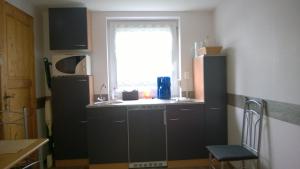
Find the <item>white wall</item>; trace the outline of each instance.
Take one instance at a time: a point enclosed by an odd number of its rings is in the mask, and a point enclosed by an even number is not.
[[[289,103],[300,104],[300,96],[299,92],[300,80],[299,76],[300,72],[300,59],[299,55],[300,43],[300,1],[296,0],[254,0],[250,1],[246,0],[224,0],[218,7],[215,12],[215,21],[217,38],[218,42],[226,49],[228,65],[228,92],[231,93],[263,98],[278,101]],[[262,146],[261,159],[263,168],[281,169],[286,168],[299,168],[300,162],[298,158],[300,155],[300,127],[296,125],[291,124],[268,117],[264,124]],[[229,130],[229,143],[237,143],[240,134],[239,127],[240,129],[241,114],[239,109],[235,109],[229,106],[228,116]]]
[[[299,76],[300,70],[299,66],[300,62],[299,52],[300,46],[300,1],[296,0],[266,0],[262,1],[258,0],[224,0],[222,4],[216,9],[216,30],[219,41],[224,47],[228,49],[229,54],[228,61],[228,92],[253,96],[289,103],[300,104],[300,96],[299,92],[300,80]]]
[[[42,58],[44,57],[43,38],[43,19],[41,14],[41,10],[37,8],[36,10],[35,8],[34,19],[34,32],[35,40],[34,38],[35,56],[35,62],[36,84],[36,94],[37,98],[45,96],[45,90],[46,86],[45,77],[45,70],[43,60]]]
[[[300,126],[295,125],[272,118],[266,117],[264,117],[262,134],[260,159],[261,163],[261,169],[294,169],[299,168],[300,164],[299,158],[300,154],[300,145],[299,141],[300,137]],[[228,106],[228,122],[229,144],[240,144],[241,131],[242,127],[242,109]],[[253,161],[248,163],[249,166],[255,164]]]
[[[199,42],[204,39],[208,35],[210,39],[209,44],[215,44],[214,26],[213,17],[213,11],[205,11],[203,12],[92,12],[92,20],[93,24],[92,28],[93,40],[93,51],[89,53],[92,57],[92,71],[95,78],[95,93],[99,93],[99,88],[102,83],[107,83],[107,75],[106,34],[106,17],[160,17],[173,16],[180,17],[181,25],[181,40],[182,74],[185,72],[189,72],[190,76],[190,80],[183,83],[183,89],[188,91],[193,90],[192,71],[192,65],[193,47],[195,41]]]

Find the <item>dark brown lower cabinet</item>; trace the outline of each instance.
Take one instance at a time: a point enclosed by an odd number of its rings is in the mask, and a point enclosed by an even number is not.
[[[227,143],[227,118],[226,107],[223,105],[219,106],[207,104],[205,105],[206,123],[206,135],[205,139],[206,145],[226,145]]]
[[[214,144],[227,144],[226,110],[225,107],[217,107],[213,105],[194,103],[187,103],[183,104],[170,104],[164,105],[166,109],[152,109],[158,105],[147,106],[142,109],[127,106],[87,108],[88,128],[88,153],[90,164],[113,163],[128,162],[130,163],[156,161],[175,160],[180,160],[208,158],[208,152],[204,146]]]
[[[104,107],[100,108],[88,108],[88,152],[89,160],[91,164],[103,163],[128,162],[128,144],[127,121],[127,111],[126,107]]]
[[[205,116],[203,108],[205,106],[202,104],[184,104],[180,105],[166,105],[167,121],[167,134],[168,156],[168,160],[179,160],[201,158],[206,158],[207,154],[205,148]]]

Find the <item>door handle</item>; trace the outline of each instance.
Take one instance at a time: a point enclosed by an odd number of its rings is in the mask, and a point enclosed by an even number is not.
[[[87,121],[80,121],[81,124],[85,124],[89,122]]]
[[[167,119],[166,114],[166,110],[164,110],[163,115],[163,120],[165,127],[167,124]]]
[[[9,95],[7,95],[7,92],[4,96],[5,101],[7,99],[14,98],[15,96],[15,94]]]
[[[10,109],[10,102],[9,104],[10,100],[8,99],[11,99],[15,97],[15,94],[8,95],[6,91],[3,98],[4,100],[4,110],[9,111]]]

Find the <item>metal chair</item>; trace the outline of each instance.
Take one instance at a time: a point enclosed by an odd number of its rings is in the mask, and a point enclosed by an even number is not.
[[[18,119],[11,121],[7,121],[4,119],[2,119],[0,118],[0,125],[23,125],[24,127],[24,139],[29,139],[28,128],[28,117],[29,119],[28,113],[28,109],[25,107],[24,106],[22,112],[15,112],[6,110],[4,111],[0,111],[0,117],[6,116],[3,114],[9,114],[7,115],[16,114],[21,115],[22,117]],[[31,167],[41,162],[38,160],[37,162],[36,160],[29,157],[19,162],[19,164],[14,168],[17,168],[26,169]],[[19,122],[22,121],[23,119],[23,122]]]
[[[209,169],[215,169],[213,162],[217,161],[221,162],[221,169],[224,169],[224,162],[233,161],[241,161],[243,169],[245,168],[245,160],[250,160],[254,159],[258,160],[259,156],[261,135],[262,128],[263,114],[265,103],[263,100],[258,101],[256,100],[246,98],[244,109],[243,121],[242,136],[241,145],[215,145],[207,146],[209,153]],[[258,167],[258,161],[257,164]]]

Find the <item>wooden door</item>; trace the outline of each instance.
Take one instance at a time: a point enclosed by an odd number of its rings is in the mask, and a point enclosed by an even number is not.
[[[0,0],[0,76],[1,74],[0,81],[0,87],[1,85],[0,92],[0,97],[4,96],[1,94],[3,93],[2,90],[2,74],[3,64],[4,48],[4,0]],[[3,136],[3,127],[4,126],[0,125],[0,138],[4,137]],[[2,105],[2,99],[0,99],[0,105]],[[2,114],[0,114],[0,118],[2,117]],[[2,122],[1,119],[0,119],[0,123]]]
[[[2,137],[5,139],[20,139],[25,137],[24,122],[22,119],[24,118],[22,112],[25,107],[28,111],[28,116],[27,125],[30,139],[36,137],[36,115],[35,110],[36,106],[34,72],[34,63],[33,40],[33,18],[15,7],[6,2],[4,3],[3,18],[3,29],[1,33],[3,36],[3,49],[1,68],[1,82],[2,110],[5,110],[2,114],[3,120],[6,122],[12,122],[18,124],[4,124]],[[10,113],[12,112],[18,112],[16,113]]]

